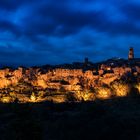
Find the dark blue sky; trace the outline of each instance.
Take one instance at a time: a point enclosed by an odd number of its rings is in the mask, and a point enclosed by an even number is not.
[[[113,57],[122,57],[127,58],[128,49],[130,46],[134,46],[136,58],[140,56],[140,0],[130,0],[126,1],[118,0],[0,0],[0,63],[8,65],[29,65],[54,64],[77,61],[83,61],[84,57],[88,57],[93,62],[99,61]]]

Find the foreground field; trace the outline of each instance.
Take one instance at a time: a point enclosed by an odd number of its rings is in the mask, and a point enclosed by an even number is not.
[[[52,102],[37,103],[21,104],[16,103],[6,104],[0,104],[0,130],[1,134],[0,139],[3,140],[25,140],[29,139],[36,140],[72,140],[103,139],[120,139],[135,140],[140,139],[140,97],[138,96],[136,97],[128,97],[118,98],[107,100],[97,100],[93,102],[70,103],[56,104]]]

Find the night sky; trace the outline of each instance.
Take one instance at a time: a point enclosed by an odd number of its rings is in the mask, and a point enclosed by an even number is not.
[[[127,58],[128,50],[130,46],[133,46],[135,50],[135,56],[138,57],[140,56],[140,0],[130,0],[126,1],[120,0],[0,0],[0,65],[24,65],[28,66],[32,65],[53,64],[66,63],[70,63],[76,61],[82,62],[86,56],[93,62],[95,62],[114,57],[120,57]]]

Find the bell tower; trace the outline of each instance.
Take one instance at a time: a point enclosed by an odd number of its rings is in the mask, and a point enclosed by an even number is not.
[[[133,47],[130,47],[128,56],[128,60],[130,60],[134,59],[134,51]]]

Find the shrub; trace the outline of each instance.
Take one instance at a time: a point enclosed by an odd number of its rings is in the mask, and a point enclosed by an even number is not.
[[[79,91],[77,92],[76,93],[76,97],[78,101],[91,101],[95,100],[95,96],[93,92],[87,91]]]
[[[72,92],[68,92],[66,96],[67,96],[67,100],[68,102],[72,102],[77,101],[77,99],[75,95],[76,94]]]
[[[100,88],[96,88],[96,98],[103,99],[107,99],[111,98],[112,94],[111,89],[106,87],[98,87]]]
[[[135,88],[137,88],[140,94],[140,83],[137,83],[135,86]]]
[[[36,97],[34,92],[33,91],[30,97],[30,101],[32,102],[35,102],[36,101]]]
[[[115,95],[115,96],[122,97],[127,96],[130,92],[130,88],[129,84],[125,83],[122,81],[116,81],[112,83],[111,86],[112,89]]]

